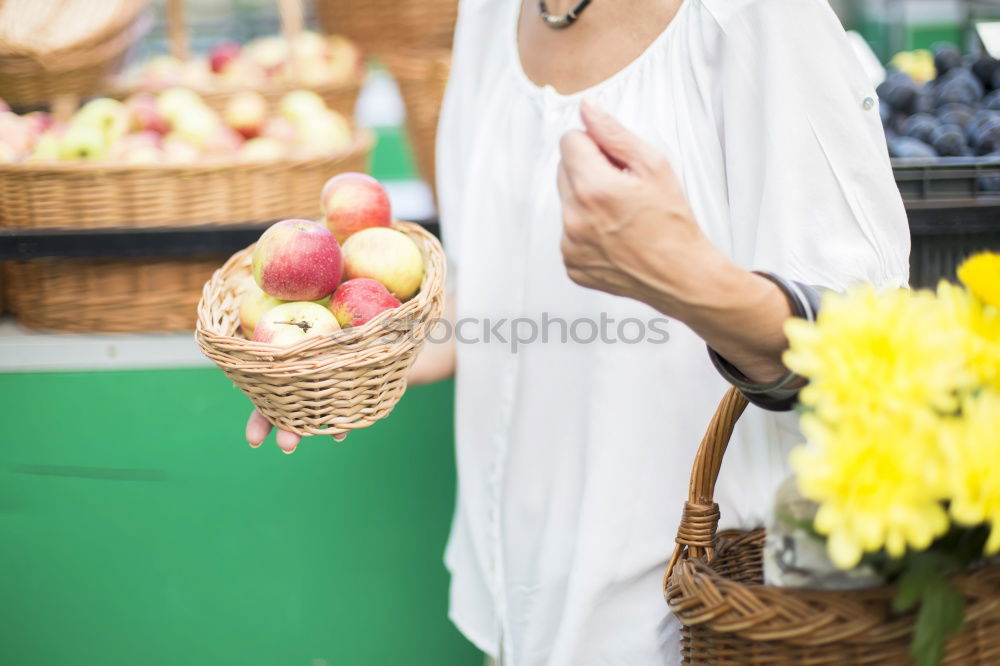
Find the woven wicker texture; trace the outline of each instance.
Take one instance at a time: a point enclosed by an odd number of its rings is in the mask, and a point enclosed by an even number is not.
[[[681,650],[686,663],[750,666],[781,664],[796,665],[912,664],[909,654],[915,614],[894,614],[890,609],[895,590],[888,586],[860,590],[830,591],[763,586],[762,561],[764,530],[716,532],[720,512],[713,500],[715,484],[733,428],[747,402],[734,388],[729,391],[720,405],[701,444],[693,467],[689,495],[678,532],[676,546],[664,579],[665,598],[676,617],[684,624]],[[962,632],[948,643],[945,665],[982,666],[1000,664],[1000,564],[993,564],[955,575],[952,580],[966,600],[966,623]]]
[[[343,34],[360,44],[365,51],[379,56],[410,47],[437,49],[451,49],[459,0],[368,0],[362,3],[355,0],[316,0],[317,19],[324,32],[331,34]]]
[[[283,96],[292,90],[305,89],[312,90],[323,98],[327,106],[337,111],[349,119],[353,119],[356,103],[364,82],[365,72],[362,65],[352,80],[309,85],[286,81],[274,81],[263,87],[233,86],[210,88],[192,87],[209,107],[221,114],[234,93],[245,90],[253,90],[261,94],[274,111]],[[167,13],[168,35],[172,54],[183,60],[190,59],[189,35],[185,26],[184,0],[169,0]],[[303,30],[303,17],[302,0],[278,0],[282,34],[290,40]],[[111,82],[109,95],[122,100],[138,90],[122,87]]]
[[[0,227],[45,228],[121,228],[236,223],[294,217],[316,218],[320,212],[319,193],[328,178],[344,171],[367,171],[374,138],[369,131],[357,133],[354,145],[346,152],[326,157],[306,159],[283,159],[266,162],[245,162],[226,160],[196,164],[118,166],[98,163],[73,162],[54,164],[24,164],[0,165]]]
[[[287,348],[247,340],[239,334],[239,287],[249,274],[253,246],[234,254],[205,286],[198,308],[196,339],[203,352],[210,357],[273,425],[300,434],[336,434],[367,426],[387,415],[406,389],[406,373],[443,310],[445,270],[444,256],[439,241],[417,224],[399,222],[393,225],[416,242],[424,258],[425,274],[419,293],[398,308],[385,312],[363,326],[344,330],[332,336],[311,338]]]
[[[189,331],[194,328],[201,287],[217,267],[222,257],[192,259],[133,259],[127,260],[43,259],[5,263],[4,269],[6,305],[17,317],[19,324],[28,328],[67,332],[108,332]]]
[[[407,49],[385,54],[383,60],[397,82],[406,108],[407,127],[419,171],[424,180],[435,190],[435,151],[438,120],[450,69],[450,51],[442,49]]]
[[[98,93],[106,78],[120,67],[128,49],[141,35],[144,30],[142,19],[147,0],[62,0],[58,1],[20,0],[0,0],[0,97],[13,106],[32,106],[45,104],[62,95],[85,97]]]

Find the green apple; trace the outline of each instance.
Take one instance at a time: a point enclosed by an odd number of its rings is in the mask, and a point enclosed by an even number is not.
[[[59,157],[64,160],[87,159],[98,159],[107,155],[109,147],[106,136],[99,127],[86,124],[82,125],[73,123],[66,131],[59,143]]]
[[[116,100],[108,98],[98,98],[88,102],[82,106],[72,119],[71,124],[76,125],[96,127],[104,134],[106,142],[109,146],[117,141],[129,131],[132,123],[131,113],[126,105]]]

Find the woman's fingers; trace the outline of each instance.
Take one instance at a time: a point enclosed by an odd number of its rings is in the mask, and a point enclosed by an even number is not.
[[[273,427],[260,413],[256,408],[251,414],[246,425],[246,438],[249,445],[254,448],[259,447],[269,434]]]
[[[287,454],[293,453],[296,449],[301,439],[301,437],[297,434],[279,429],[276,438],[276,442],[283,452]]]
[[[345,440],[348,433],[344,432],[343,433],[339,433],[331,436],[333,440],[337,442],[341,442]]]

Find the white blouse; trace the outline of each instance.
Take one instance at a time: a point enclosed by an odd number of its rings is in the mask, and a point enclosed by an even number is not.
[[[561,218],[556,186],[559,138],[579,126],[578,103],[586,93],[671,160],[705,234],[742,266],[837,290],[859,281],[894,287],[907,284],[909,239],[905,214],[891,173],[876,98],[827,0],[686,0],[671,24],[638,58],[609,79],[580,94],[565,95],[530,82],[520,66],[516,41],[518,0],[462,0],[449,85],[438,134],[438,180],[442,229],[455,277],[459,320],[456,416],[458,499],[445,561],[451,573],[450,617],[467,637],[490,655],[503,651],[504,666],[656,665],[679,663],[678,628],[661,595],[661,580],[681,513],[696,447],[727,385],[710,364],[704,343],[688,329],[638,302],[579,287],[568,279],[560,254]],[[750,409],[741,422],[723,465],[717,493],[724,527],[761,525],[776,485],[787,475],[786,454],[800,439],[793,417]]]

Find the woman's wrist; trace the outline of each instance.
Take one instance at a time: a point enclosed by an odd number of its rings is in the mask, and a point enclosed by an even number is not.
[[[779,287],[767,279],[739,267],[713,247],[709,252],[693,254],[701,258],[686,274],[675,282],[674,293],[665,294],[649,303],[666,314],[683,322],[752,381],[765,383],[780,379],[786,372],[780,357],[787,345],[782,325],[792,314],[788,300]]]

